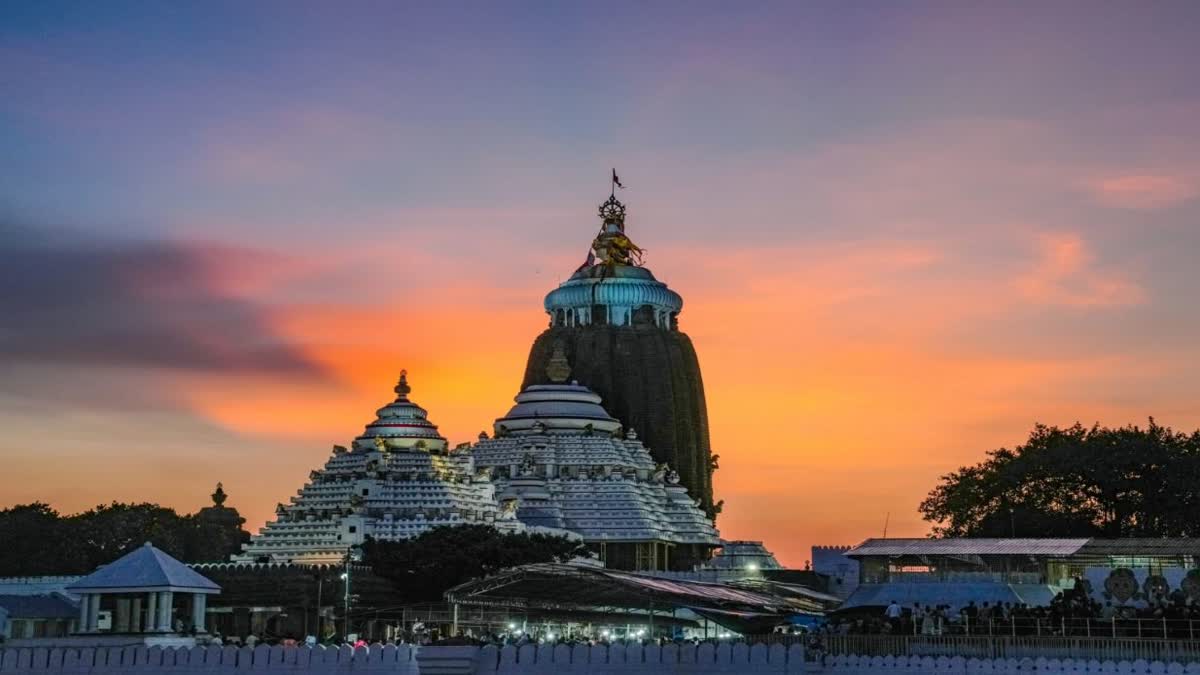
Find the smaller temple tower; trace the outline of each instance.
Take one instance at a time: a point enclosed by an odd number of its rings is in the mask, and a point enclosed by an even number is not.
[[[234,558],[234,562],[287,562],[301,564],[334,564],[342,562],[349,548],[362,543],[368,535],[383,541],[415,537],[436,526],[485,523],[510,532],[525,529],[515,516],[515,502],[502,506],[496,500],[494,487],[486,472],[477,472],[471,452],[451,450],[423,409],[409,398],[411,388],[404,370],[394,390],[397,398],[378,410],[375,418],[348,448],[337,445],[323,468],[310,472],[309,480],[287,504],[278,504],[275,518]]]
[[[473,450],[477,465],[491,472],[501,501],[516,500],[518,518],[527,526],[573,531],[600,557],[607,567],[624,570],[657,571],[689,571],[708,559],[720,540],[713,523],[670,466],[656,463],[634,429],[625,427],[602,407],[602,397],[577,382],[567,383],[571,367],[560,345],[548,360],[545,375],[549,383],[526,386],[516,397],[514,407],[495,422],[493,439],[483,433]]]
[[[227,498],[222,483],[218,482],[211,496],[213,504],[200,509],[196,515],[196,522],[201,534],[196,539],[195,550],[188,551],[188,559],[194,562],[222,562],[227,560],[230,555],[241,551],[243,545],[249,542],[249,535],[243,528],[245,520],[236,509],[225,505]]]

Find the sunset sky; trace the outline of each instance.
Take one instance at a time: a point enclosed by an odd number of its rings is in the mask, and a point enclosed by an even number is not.
[[[685,297],[681,326],[695,341],[705,378],[725,538],[764,539],[786,564],[802,566],[813,544],[854,544],[869,536],[926,534],[916,507],[940,475],[1025,438],[1034,424],[1158,422],[1188,431],[1200,427],[1200,39],[1200,2],[503,3],[291,2],[4,3],[0,18],[0,507],[41,499],[68,513],[113,500],[154,500],[188,512],[205,505],[217,480],[255,529],[386,402],[400,368],[408,368],[414,396],[452,442],[470,441],[511,405],[531,342],[546,324],[541,298],[584,260],[614,165],[624,180],[629,232],[656,276]]]

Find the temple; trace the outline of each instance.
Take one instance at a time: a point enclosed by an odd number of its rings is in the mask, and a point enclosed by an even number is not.
[[[602,397],[577,382],[565,383],[571,368],[559,343],[547,365],[548,384],[530,385],[520,392],[510,412],[495,421],[492,439],[483,434],[473,450],[477,466],[491,470],[500,500],[517,499],[517,518],[527,526],[569,530],[580,535],[608,568],[647,571],[690,570],[708,558],[721,541],[711,521],[681,483],[679,474],[665,464],[657,464],[633,428],[625,428],[602,407]]]
[[[377,417],[348,448],[337,445],[323,468],[310,472],[310,479],[288,503],[277,505],[276,518],[256,534],[233,561],[311,564],[341,563],[350,547],[362,543],[368,535],[380,540],[408,539],[441,525],[487,523],[512,532],[525,529],[515,517],[515,502],[502,506],[495,498],[495,488],[486,472],[476,471],[474,456],[464,449],[451,450],[427,415],[427,411],[411,401],[406,371],[401,373],[394,401],[377,410]]]
[[[544,307],[550,318],[549,328],[536,338],[529,355],[521,389],[552,383],[546,370],[556,349],[562,349],[572,365],[575,380],[600,396],[607,413],[639,431],[656,462],[669,464],[678,472],[681,482],[711,516],[720,511],[713,501],[711,473],[716,468],[711,452],[704,390],[697,355],[689,337],[679,330],[678,319],[684,301],[642,265],[643,250],[631,241],[625,231],[626,207],[612,195],[599,209],[601,225],[586,261],[574,274],[545,297]]]

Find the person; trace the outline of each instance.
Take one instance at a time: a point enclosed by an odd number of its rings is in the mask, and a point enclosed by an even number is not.
[[[979,609],[976,605],[975,601],[971,600],[966,607],[963,607],[960,612],[965,629],[968,632],[975,630],[979,614]]]
[[[891,627],[893,633],[899,632],[900,626],[900,621],[903,614],[902,610],[895,600],[892,600],[885,610],[885,615]]]

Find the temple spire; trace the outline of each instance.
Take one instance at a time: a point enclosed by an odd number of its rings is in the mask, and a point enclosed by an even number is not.
[[[217,482],[215,490],[211,495],[212,500],[214,505],[218,507],[222,507],[227,498],[227,496],[223,489],[222,482]]]
[[[398,396],[398,400],[403,400],[407,399],[407,395],[412,391],[407,381],[407,370],[402,368],[397,385],[394,387],[394,391]]]

